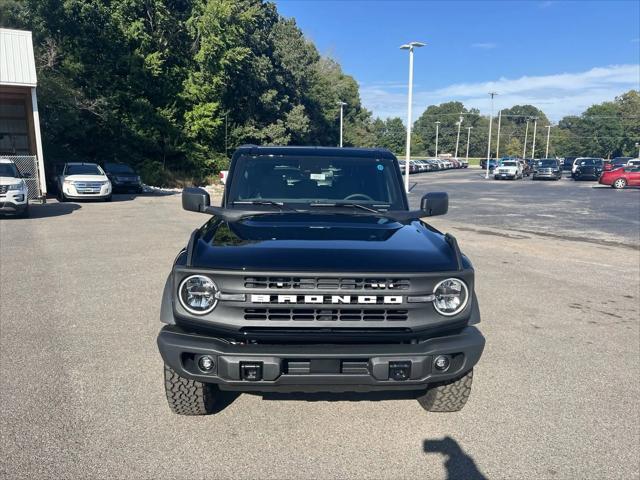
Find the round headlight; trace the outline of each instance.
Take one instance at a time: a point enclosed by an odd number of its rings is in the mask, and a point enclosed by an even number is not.
[[[464,309],[468,301],[468,289],[465,283],[459,279],[449,278],[438,283],[434,289],[434,294],[435,298],[433,301],[434,308],[441,314],[447,316],[455,315]]]
[[[198,315],[203,315],[212,311],[215,307],[217,303],[216,294],[218,290],[214,282],[208,277],[201,275],[195,275],[185,278],[181,283],[178,291],[178,295],[181,305],[189,312]]]

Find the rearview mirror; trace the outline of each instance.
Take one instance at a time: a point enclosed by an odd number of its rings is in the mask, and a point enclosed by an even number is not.
[[[421,200],[421,210],[425,212],[425,216],[434,216],[443,215],[448,212],[448,194],[445,192],[431,192],[424,195]]]
[[[210,207],[210,196],[204,189],[195,187],[189,187],[182,190],[182,206],[184,210],[198,212],[204,212],[205,208]]]

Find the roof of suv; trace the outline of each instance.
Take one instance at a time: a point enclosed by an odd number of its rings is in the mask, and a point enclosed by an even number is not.
[[[261,147],[253,145],[243,145],[238,148],[234,156],[242,154],[259,155],[290,155],[313,156],[356,157],[364,158],[374,156],[386,158],[396,158],[389,150],[381,148],[322,147],[302,146],[273,146]]]

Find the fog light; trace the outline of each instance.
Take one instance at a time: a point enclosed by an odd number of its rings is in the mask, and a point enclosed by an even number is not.
[[[435,369],[441,372],[445,371],[449,368],[450,364],[450,360],[448,356],[440,355],[436,357],[434,361],[434,365]]]
[[[198,363],[199,368],[204,372],[209,372],[215,367],[215,363],[213,358],[210,356],[206,355],[199,358]]]

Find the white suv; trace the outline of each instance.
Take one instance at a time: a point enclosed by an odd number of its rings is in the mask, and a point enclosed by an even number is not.
[[[19,215],[23,217],[28,217],[29,213],[28,194],[28,188],[26,183],[23,178],[29,175],[22,175],[17,168],[14,162],[8,159],[0,158],[0,214],[10,213]]]
[[[521,163],[517,160],[501,160],[497,166],[494,170],[494,179],[523,179],[523,168]]]
[[[92,163],[67,163],[57,181],[58,191],[58,200],[63,202],[69,199],[100,199],[106,201],[111,201],[112,195],[112,185],[102,168],[96,164]]]

